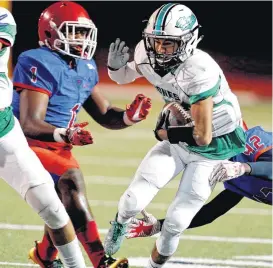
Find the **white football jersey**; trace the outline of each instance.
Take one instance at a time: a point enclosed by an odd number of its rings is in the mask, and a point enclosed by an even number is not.
[[[4,48],[0,50],[0,108],[4,108],[10,106],[12,101],[13,87],[12,83],[9,78],[8,75],[8,63],[10,52],[10,47],[4,47]],[[0,39],[8,40],[11,45],[13,45],[15,40],[16,30],[16,24],[12,15],[8,10],[2,7],[0,7]]]
[[[135,50],[134,60],[138,68],[142,74],[151,84],[155,86],[166,102],[175,101],[191,105],[200,100],[205,99],[209,96],[212,96],[214,105],[213,110],[213,118],[212,122],[213,126],[213,137],[217,137],[234,131],[240,124],[241,120],[241,112],[237,98],[231,91],[222,70],[212,57],[205,52],[199,49],[196,49],[193,55],[189,57],[186,61],[182,63],[173,71],[171,71],[162,77],[157,74],[151,66],[144,47],[144,42],[140,41]]]

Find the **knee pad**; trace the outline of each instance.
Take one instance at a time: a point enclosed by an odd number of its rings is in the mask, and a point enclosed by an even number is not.
[[[129,218],[136,215],[148,205],[157,193],[160,190],[154,185],[149,182],[142,176],[138,174],[127,190],[125,192],[120,199],[118,208],[119,210],[119,214],[125,218]]]
[[[161,233],[159,237],[156,241],[156,245],[158,253],[161,255],[166,256],[170,256],[174,254],[179,244],[180,234],[181,233],[172,233],[167,230],[164,221],[163,229],[162,227]]]
[[[187,215],[181,215],[181,213],[171,213],[172,218],[169,218],[169,214],[166,218],[164,222],[164,227],[167,232],[174,235],[179,235],[185,230],[186,230],[190,223],[192,219],[187,217]]]
[[[28,204],[35,210],[48,226],[52,229],[59,229],[64,227],[69,221],[69,217],[55,190],[53,184],[49,183],[45,183],[29,189],[26,193],[25,199]]]

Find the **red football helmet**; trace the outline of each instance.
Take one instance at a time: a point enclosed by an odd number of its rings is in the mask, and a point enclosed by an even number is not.
[[[96,49],[97,43],[97,29],[84,8],[77,3],[65,1],[61,1],[53,4],[44,10],[40,16],[38,24],[39,43],[41,46],[45,45],[51,49],[76,58],[91,59]],[[77,32],[83,29],[87,32],[84,37],[78,38]],[[77,50],[73,49],[77,46]]]

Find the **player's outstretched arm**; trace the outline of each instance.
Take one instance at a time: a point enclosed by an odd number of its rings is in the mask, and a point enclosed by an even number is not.
[[[272,180],[272,161],[270,162],[254,162],[248,163],[246,164],[250,166],[250,170],[249,175],[255,176],[257,177],[261,177],[270,180]]]
[[[125,44],[125,42],[120,40],[118,37],[115,42],[111,43],[108,54],[108,61],[107,65],[108,69],[108,74],[111,79],[119,84],[125,84],[133,82],[136,79],[142,76],[142,75],[138,69],[134,61],[130,62],[128,62],[129,58],[129,52],[128,54],[129,49]]]
[[[129,105],[127,105],[125,110],[120,108],[111,106],[110,102],[100,93],[98,87],[95,87],[93,91],[91,96],[87,99],[83,105],[84,108],[87,112],[95,121],[101,125],[106,128],[115,130],[118,129],[122,129],[132,125],[146,119],[151,107],[151,99],[147,97],[142,94],[138,94],[133,102]]]
[[[211,185],[214,185],[218,182],[222,182],[234,179],[243,175],[249,175],[257,177],[266,178],[264,179],[272,180],[272,162],[266,161],[251,162],[245,163],[236,162],[228,161],[226,160],[216,165],[209,179]]]

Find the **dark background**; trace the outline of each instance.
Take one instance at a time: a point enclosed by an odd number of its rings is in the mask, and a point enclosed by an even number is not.
[[[180,3],[188,6],[195,14],[200,24],[203,26],[200,31],[205,36],[199,46],[202,49],[219,53],[230,56],[234,56],[245,57],[253,61],[262,62],[267,66],[265,72],[271,72],[272,52],[272,2],[258,1],[253,2],[239,1],[231,1],[227,2],[221,1],[185,1]],[[126,41],[129,46],[135,46],[140,39],[144,25],[143,20],[148,18],[158,7],[167,2],[163,1],[98,1],[78,1],[78,3],[84,6],[87,10],[98,29],[98,49],[103,48],[107,49],[109,45],[117,36]],[[37,22],[41,12],[53,2],[37,1],[14,1],[12,11],[18,26],[18,33],[14,50],[13,62],[15,63],[18,55],[23,51],[38,46]]]

